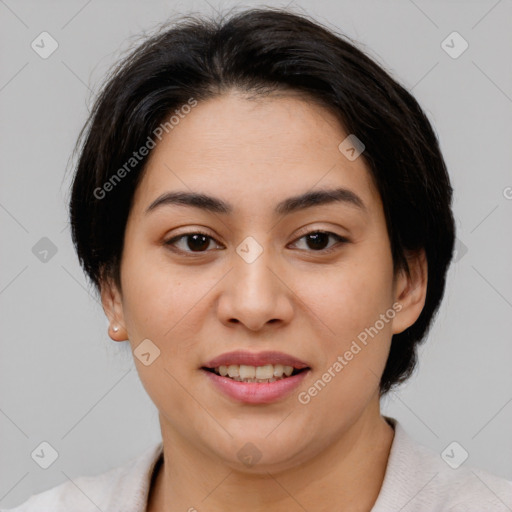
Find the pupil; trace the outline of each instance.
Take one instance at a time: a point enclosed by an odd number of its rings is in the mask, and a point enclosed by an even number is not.
[[[190,235],[188,238],[188,247],[193,251],[200,251],[205,249],[208,247],[209,243],[208,237],[204,235],[200,234],[193,234],[195,235]],[[193,241],[191,244],[191,239],[193,239]]]
[[[318,232],[320,233],[316,233],[308,235],[309,239],[309,242],[313,242],[312,247],[310,243],[310,248],[322,250],[323,249],[328,245],[328,241],[329,235],[326,233],[322,233]]]

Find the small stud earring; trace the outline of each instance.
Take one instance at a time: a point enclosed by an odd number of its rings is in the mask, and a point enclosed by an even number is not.
[[[119,326],[114,326],[113,329],[114,332],[118,332],[119,328]]]

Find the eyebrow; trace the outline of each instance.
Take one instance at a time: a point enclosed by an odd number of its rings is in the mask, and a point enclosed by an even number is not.
[[[312,207],[334,203],[341,203],[356,207],[362,211],[366,211],[365,204],[359,196],[350,190],[345,188],[337,188],[312,191],[296,196],[285,199],[276,206],[274,211],[276,215],[286,215]],[[148,207],[145,212],[147,214],[160,207],[171,205],[180,205],[194,207],[210,212],[222,214],[231,214],[234,210],[233,206],[221,199],[210,196],[200,193],[181,191],[164,193],[153,201]]]

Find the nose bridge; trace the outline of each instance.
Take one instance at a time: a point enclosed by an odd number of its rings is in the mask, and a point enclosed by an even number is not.
[[[244,239],[236,248],[236,255],[234,258],[234,277],[237,282],[235,286],[240,293],[239,299],[246,302],[251,301],[256,301],[260,302],[260,307],[269,306],[276,298],[275,274],[270,269],[272,266],[272,252],[268,245],[265,247],[258,242],[254,237],[250,236]]]
[[[254,237],[246,237],[236,248],[236,252],[233,256],[233,268],[228,282],[228,286],[221,301],[220,313],[224,320],[230,322],[238,321],[253,330],[257,330],[271,320],[289,320],[291,308],[286,292],[287,288],[277,276],[277,272],[272,268],[276,266],[271,248],[262,246]]]

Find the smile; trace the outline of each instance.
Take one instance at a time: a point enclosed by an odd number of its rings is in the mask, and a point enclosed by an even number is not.
[[[241,382],[248,382],[269,383],[295,375],[306,369],[298,369],[291,366],[279,364],[267,364],[262,366],[240,365],[233,364],[228,366],[224,365],[213,368],[204,368],[208,371],[212,371],[218,375],[232,379]]]
[[[285,367],[281,365],[267,365],[258,367],[243,365],[231,365],[211,369],[204,367],[200,369],[210,381],[216,391],[234,401],[249,404],[269,404],[285,398],[293,392],[310,372],[311,368],[297,369],[289,366]],[[257,375],[269,375],[271,370],[279,375],[264,379],[258,379]],[[228,372],[223,376],[220,372]],[[250,378],[246,375],[255,375]]]

